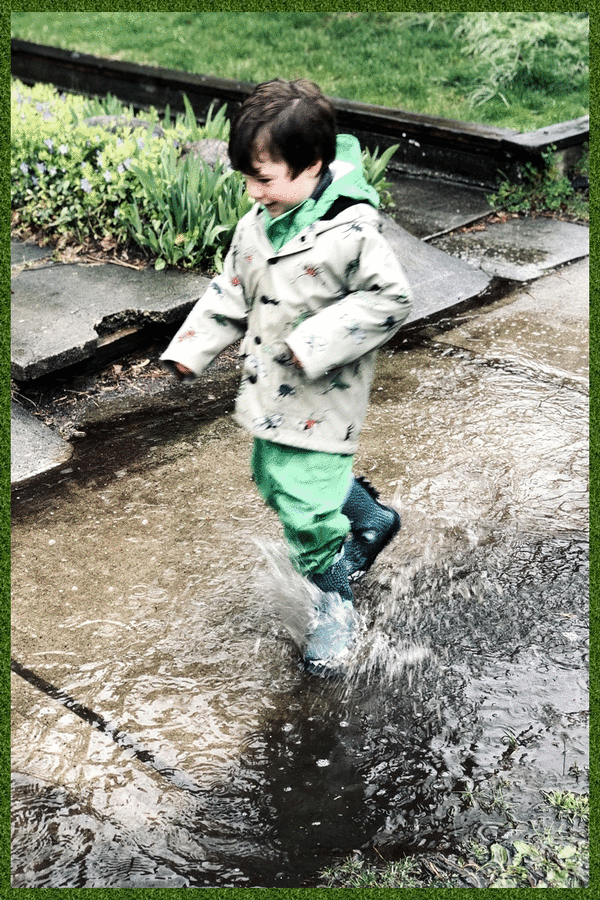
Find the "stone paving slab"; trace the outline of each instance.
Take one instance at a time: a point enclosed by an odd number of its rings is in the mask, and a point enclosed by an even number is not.
[[[413,324],[450,309],[455,306],[482,293],[491,282],[491,276],[469,265],[462,260],[440,250],[411,235],[388,216],[383,215],[383,233],[392,247],[404,270],[414,295],[413,309],[405,324]]]
[[[149,322],[174,322],[183,317],[208,284],[206,277],[178,271],[135,270],[115,265],[76,265],[24,269],[12,281],[12,344],[11,357],[13,378],[24,381],[32,380],[93,357],[102,343],[102,334],[110,334],[128,327],[140,327]]]
[[[11,401],[11,484],[18,484],[65,464],[72,455],[72,446],[55,432],[17,404]]]
[[[24,265],[38,262],[42,260],[50,260],[53,252],[51,248],[39,246],[31,243],[11,240],[11,269]]]
[[[589,228],[555,219],[541,218],[514,218],[502,223],[489,223],[481,230],[446,235],[432,240],[434,246],[495,277],[525,282],[538,278],[551,269],[584,257],[589,254]]]
[[[479,311],[458,327],[438,337],[441,342],[466,349],[490,360],[497,360],[500,365],[525,368],[533,362],[537,370],[547,377],[585,387],[589,381],[589,257],[543,277],[513,293],[508,300],[488,310]]]
[[[13,277],[12,314],[12,375],[18,380],[29,380],[56,372],[68,365],[92,358],[113,335],[136,330],[148,323],[172,323],[182,319],[209,282],[205,277],[178,271],[135,270],[112,265],[72,265],[52,264],[35,267],[35,263],[48,257],[47,249],[15,243],[11,247],[13,263],[18,269]],[[501,224],[488,224],[484,230],[448,235],[425,243],[384,214],[384,232],[404,268],[415,295],[414,309],[406,324],[415,324],[483,293],[495,276],[524,282],[539,278],[551,269],[589,254],[589,228],[549,219],[511,219]],[[68,456],[65,442],[23,409],[11,416],[12,457],[10,478],[17,483],[63,463]],[[454,214],[448,205],[450,223]],[[466,206],[455,213],[462,216]]]
[[[184,317],[193,302],[202,294],[209,280],[201,276],[178,271],[134,270],[113,265],[58,265],[21,270],[12,282],[12,375],[16,380],[29,381],[93,357],[103,341],[98,332],[110,334],[127,327],[140,327],[147,322],[174,322]],[[488,285],[489,277],[466,264],[420,241],[388,217],[384,216],[386,234],[404,266],[415,293],[415,302],[411,321],[422,319],[478,294]]]
[[[182,319],[209,282],[205,277],[178,271],[135,270],[114,265],[52,265],[20,269],[12,281],[12,374],[15,379],[27,381],[57,372],[69,365],[94,358],[102,346],[103,338],[98,332],[107,332],[106,340],[128,328],[134,331],[146,323],[170,323]],[[490,277],[459,260],[419,240],[385,215],[385,232],[403,265],[415,295],[414,309],[408,322],[419,321],[479,294],[487,287]],[[12,460],[11,481],[18,483],[63,463],[66,450],[62,440],[25,410],[21,410],[11,418]],[[13,259],[16,264],[44,259],[31,244],[13,248]]]
[[[395,203],[393,214],[394,219],[411,234],[422,239],[428,239],[469,224],[492,212],[485,198],[486,192],[469,186],[435,179],[395,174],[394,179],[389,189]]]

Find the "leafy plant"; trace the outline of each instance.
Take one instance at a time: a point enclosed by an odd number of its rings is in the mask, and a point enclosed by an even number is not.
[[[185,134],[188,140],[193,142],[210,138],[214,139],[227,140],[229,135],[229,124],[226,118],[226,105],[219,106],[215,113],[214,104],[209,108],[204,125],[200,126],[188,97],[184,93],[183,97],[185,113],[176,115],[176,128]],[[165,120],[169,119],[168,109],[165,115]]]
[[[202,160],[191,154],[180,160],[174,148],[168,146],[163,149],[157,167],[135,165],[131,168],[142,186],[142,197],[126,207],[124,214],[131,226],[136,242],[156,255],[155,269],[161,269],[168,265],[182,265],[190,268],[197,267],[212,257],[212,263],[218,270],[222,264],[222,255],[238,221],[253,205],[245,190],[243,181],[236,173],[224,171],[223,164],[217,164],[213,172]]]
[[[542,820],[529,822],[533,831],[524,838],[516,836],[502,844],[497,840],[487,844],[474,841],[465,846],[459,855],[426,854],[421,857],[411,856],[399,862],[370,864],[358,854],[322,871],[321,876],[326,887],[349,888],[465,887],[504,888],[518,887],[557,888],[587,887],[589,874],[589,842],[587,832],[589,817],[589,797],[567,791],[543,792],[544,799],[567,823],[561,823],[560,832],[542,828]],[[463,797],[468,807],[479,806],[488,813],[494,808],[506,812],[506,804],[492,783],[484,790],[469,783]],[[574,829],[575,818],[583,826],[577,834]],[[518,824],[511,822],[513,836]]]
[[[420,868],[418,863],[412,856],[401,861],[390,863],[384,867],[376,867],[369,864],[360,856],[354,856],[338,866],[325,869],[322,873],[327,887],[362,888],[383,888],[392,889],[418,887],[419,883],[416,876]]]
[[[584,795],[576,794],[570,791],[552,791],[543,794],[548,804],[556,810],[558,814],[566,816],[569,820],[573,820],[578,817],[588,823],[589,819],[589,795]]]
[[[542,166],[537,166],[531,162],[525,163],[522,167],[519,181],[510,181],[504,178],[496,192],[486,197],[487,202],[496,210],[500,209],[509,212],[531,212],[558,211],[566,208],[573,200],[574,191],[568,177],[559,173],[554,160],[555,147],[552,146],[542,154]]]
[[[209,112],[205,126],[199,126],[189,100],[185,97],[185,114],[178,114],[173,125],[167,113],[159,130],[157,111],[149,110],[144,117],[150,127],[133,129],[128,123],[135,118],[133,110],[121,104],[112,97],[93,99],[61,94],[49,86],[39,85],[30,88],[15,80],[12,87],[12,191],[13,223],[43,234],[45,240],[109,243],[111,247],[125,247],[131,239],[157,256],[157,269],[167,264],[191,266],[207,263],[219,268],[225,244],[240,216],[251,207],[240,176],[217,166],[214,172],[191,154],[181,160],[178,156],[185,144],[207,138],[227,139],[228,129],[224,109]],[[119,119],[111,129],[91,125],[86,120],[101,115],[112,115]]]
[[[131,172],[132,164],[142,156],[152,161],[159,153],[159,140],[148,132],[123,128],[114,134],[99,126],[91,127],[85,123],[90,107],[85,98],[60,94],[52,88],[42,85],[29,88],[15,81],[12,88],[11,177],[12,187],[12,205],[19,223],[34,230],[43,230],[46,239],[99,240],[110,236],[119,243],[126,243],[130,234],[121,214],[123,204],[132,201],[138,188]]]
[[[586,885],[585,867],[588,857],[588,851],[583,842],[573,843],[559,842],[549,836],[528,841],[516,840],[508,847],[495,842],[486,850],[479,845],[473,855],[478,857],[481,862],[480,874],[485,877],[487,886],[495,888],[529,887],[548,888],[567,888],[582,887]]]
[[[400,145],[396,144],[387,149],[379,157],[379,150],[378,146],[372,154],[366,147],[362,152],[363,169],[366,181],[378,192],[383,207],[388,208],[395,205],[392,196],[389,191],[390,183],[386,180],[385,175],[388,164],[391,158]]]

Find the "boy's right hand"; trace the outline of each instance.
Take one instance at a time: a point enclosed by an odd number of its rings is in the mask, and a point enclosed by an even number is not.
[[[180,363],[175,362],[173,364],[176,376],[180,380],[187,376],[193,375],[192,370]]]

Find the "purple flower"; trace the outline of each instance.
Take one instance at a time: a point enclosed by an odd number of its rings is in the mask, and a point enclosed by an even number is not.
[[[65,155],[68,153],[68,149],[69,149],[67,145],[62,144],[58,149],[58,151],[61,155]]]
[[[86,193],[90,193],[92,191],[92,187],[89,182],[86,178],[82,178],[81,181],[81,186],[82,190]]]
[[[111,173],[108,170],[103,173],[104,180],[108,183],[112,181],[112,177]]]
[[[54,146],[53,143],[52,139],[47,138],[49,139],[44,139],[44,143],[49,150],[52,151]]]
[[[24,162],[23,161],[20,165],[20,170],[21,170],[23,174],[27,174],[29,170],[29,166]]]

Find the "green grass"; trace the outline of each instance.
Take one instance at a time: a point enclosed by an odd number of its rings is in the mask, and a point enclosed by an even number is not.
[[[275,77],[313,79],[330,95],[432,115],[526,131],[588,114],[586,21],[565,19],[573,14],[536,13],[550,29],[550,36],[542,35],[535,51],[524,45],[523,65],[483,103],[473,104],[489,81],[490,65],[477,56],[478,36],[457,34],[461,14],[363,13],[344,12],[326,13],[129,12],[83,13],[23,12],[11,14],[13,37],[96,55],[257,83]],[[502,34],[490,51],[499,59],[495,72],[507,74],[506,48],[532,30],[525,14],[510,13],[480,22],[491,30],[510,26],[513,30],[505,40]],[[575,35],[567,48],[561,37],[568,25]],[[484,13],[469,13],[469,25]]]

